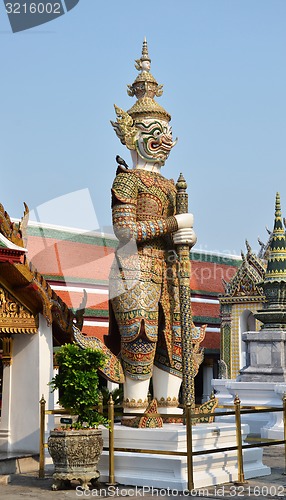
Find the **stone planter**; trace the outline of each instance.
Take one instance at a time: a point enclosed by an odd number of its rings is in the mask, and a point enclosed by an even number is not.
[[[103,444],[102,431],[98,429],[85,429],[81,430],[52,430],[48,439],[48,449],[53,461],[55,467],[53,476],[54,480],[52,487],[53,490],[63,489],[68,486],[71,480],[78,480],[84,490],[88,490],[88,483],[94,484],[99,477],[99,472],[97,469],[98,462],[102,451]]]

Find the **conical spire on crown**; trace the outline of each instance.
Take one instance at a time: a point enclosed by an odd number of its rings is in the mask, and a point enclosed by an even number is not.
[[[156,118],[170,121],[171,117],[169,113],[154,100],[154,97],[158,97],[162,95],[163,91],[163,85],[159,85],[156,80],[150,72],[151,58],[150,60],[147,42],[145,37],[143,44],[141,58],[135,61],[135,68],[140,72],[133,84],[127,86],[127,92],[130,97],[136,96],[137,101],[127,113],[135,120],[139,120],[143,118]]]
[[[282,213],[281,212],[280,195],[278,192],[276,195],[274,228],[270,245],[270,249],[264,283],[267,283],[277,281],[286,281],[286,240],[285,231],[283,227]]]
[[[143,43],[142,51],[142,55],[140,59],[136,60],[135,61],[135,67],[138,71],[143,70],[150,71],[150,67],[151,61],[150,56],[149,58],[148,47],[146,38],[145,36]],[[147,64],[144,65],[144,61],[146,63],[147,61]]]

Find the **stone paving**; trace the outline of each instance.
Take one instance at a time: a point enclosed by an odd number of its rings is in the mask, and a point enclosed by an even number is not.
[[[14,474],[10,476],[0,476],[0,495],[3,500],[23,500],[25,497],[38,500],[58,500],[83,498],[92,498],[108,496],[112,498],[121,497],[143,497],[147,500],[161,496],[173,499],[186,496],[193,498],[196,497],[202,500],[224,498],[277,499],[286,497],[286,475],[283,475],[285,466],[284,453],[284,448],[280,446],[265,448],[264,453],[264,463],[271,467],[271,475],[260,478],[249,480],[245,485],[237,485],[230,483],[223,485],[195,490],[189,493],[185,492],[176,492],[166,489],[159,490],[143,488],[136,488],[132,486],[109,486],[105,484],[100,484],[100,489],[83,492],[82,490],[74,485],[73,489],[57,491],[51,491],[52,478],[50,473],[45,479],[39,479],[36,472],[31,473]],[[9,483],[5,484],[9,479]]]

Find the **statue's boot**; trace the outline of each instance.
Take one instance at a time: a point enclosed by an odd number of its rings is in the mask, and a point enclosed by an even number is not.
[[[123,417],[121,421],[122,425],[134,428],[159,428],[163,427],[163,420],[158,412],[157,403],[156,399],[153,399],[148,405],[145,411],[142,415],[138,416],[130,417]]]

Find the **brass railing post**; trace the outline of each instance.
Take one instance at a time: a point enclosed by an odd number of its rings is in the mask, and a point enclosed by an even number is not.
[[[193,470],[193,459],[192,438],[192,408],[191,404],[187,404],[185,408],[186,414],[186,426],[187,448],[187,463],[188,485],[188,490],[191,491],[194,489]]]
[[[39,461],[39,478],[41,479],[45,477],[45,453],[44,449],[45,441],[45,406],[46,402],[43,395],[40,401],[40,440]]]
[[[109,431],[109,484],[111,485],[115,484],[114,465],[114,403],[111,393],[108,402],[108,409]]]
[[[101,390],[98,395],[98,413],[103,414],[103,396]]]
[[[238,471],[238,482],[241,483],[245,483],[244,473],[243,462],[242,443],[241,424],[240,404],[240,400],[238,396],[239,395],[236,395],[234,400],[235,412],[236,434],[237,449]]]
[[[283,415],[284,433],[284,473],[282,474],[286,475],[286,393],[284,393],[283,396]]]
[[[148,402],[149,404],[152,400],[152,395],[149,389],[147,396]]]

